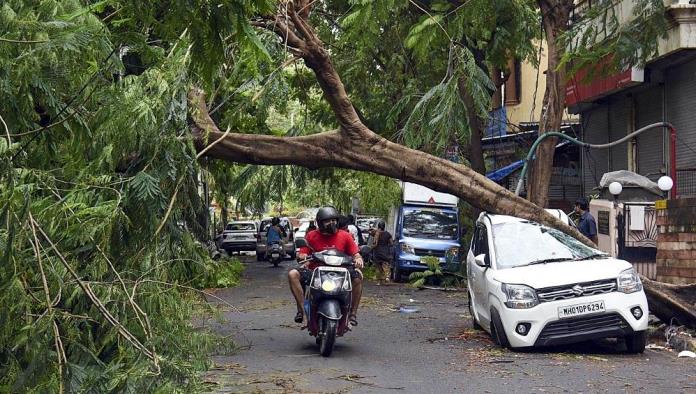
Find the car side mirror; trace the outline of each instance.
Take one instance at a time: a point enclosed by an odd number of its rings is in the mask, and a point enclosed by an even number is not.
[[[474,261],[476,264],[477,265],[481,267],[488,267],[489,265],[486,261],[486,254],[480,254],[476,256],[475,255]]]
[[[295,244],[296,248],[309,247],[309,246],[305,239],[304,238],[300,238],[295,240]]]
[[[300,229],[298,228],[294,228],[294,230],[292,231],[296,232]]]

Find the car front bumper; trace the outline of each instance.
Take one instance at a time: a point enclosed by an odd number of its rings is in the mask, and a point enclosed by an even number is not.
[[[545,302],[528,309],[511,309],[503,305],[498,305],[499,314],[509,341],[512,347],[548,346],[575,343],[595,339],[613,337],[619,337],[647,329],[648,323],[648,305],[644,291],[628,294],[615,292],[550,302]],[[560,319],[558,308],[593,302],[602,300],[605,305],[605,312],[589,315]],[[515,328],[521,323],[530,323],[528,333],[524,335],[519,334]],[[640,307],[643,313],[640,319],[636,319],[630,311],[635,307]]]
[[[223,240],[220,244],[222,249],[228,250],[243,251],[252,251],[256,250],[256,240],[243,241],[245,240]]]

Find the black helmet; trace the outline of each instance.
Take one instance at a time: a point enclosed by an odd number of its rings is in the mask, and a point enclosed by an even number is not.
[[[384,221],[382,220],[380,220],[377,222],[377,226],[379,230],[385,230],[386,225]]]
[[[279,225],[280,223],[280,219],[277,217],[273,217],[271,220],[271,224],[275,226],[275,225]]]
[[[325,227],[323,222],[327,220],[334,219],[338,220],[340,216],[339,212],[335,208],[331,207],[322,207],[317,211],[316,218],[317,225],[320,232],[327,233],[335,233],[337,229],[336,225]]]

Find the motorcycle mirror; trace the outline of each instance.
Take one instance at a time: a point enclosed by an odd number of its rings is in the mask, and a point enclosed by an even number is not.
[[[295,244],[296,248],[307,247],[311,249],[308,244],[304,238],[300,238],[295,240]]]

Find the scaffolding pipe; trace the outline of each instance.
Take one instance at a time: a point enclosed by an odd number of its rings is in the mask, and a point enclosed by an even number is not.
[[[672,198],[677,198],[676,159],[676,130],[672,124],[668,122],[658,122],[646,126],[635,131],[618,140],[604,144],[592,144],[578,140],[560,132],[548,132],[541,135],[537,139],[533,144],[525,160],[515,192],[516,197],[520,195],[527,171],[528,165],[531,161],[538,146],[544,139],[551,137],[558,137],[567,140],[572,143],[583,147],[597,149],[607,149],[625,142],[647,130],[659,127],[667,127],[670,131],[670,175],[673,181]]]

